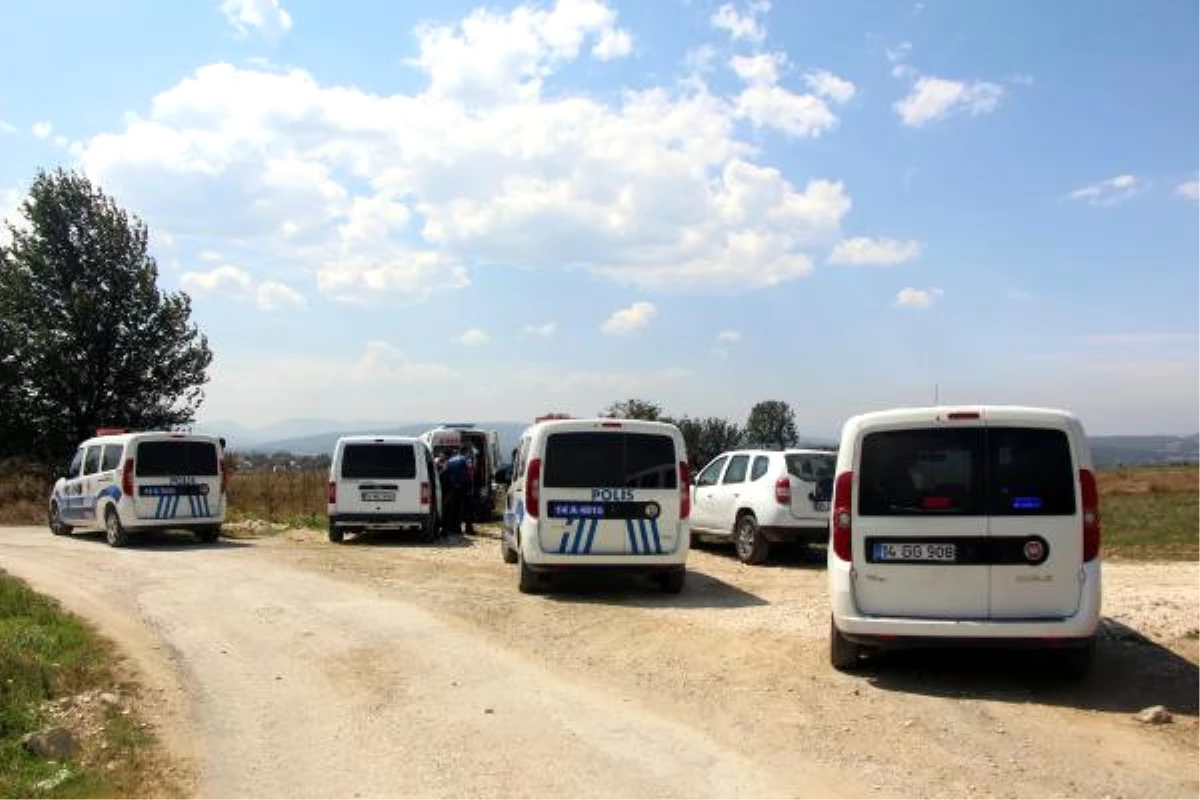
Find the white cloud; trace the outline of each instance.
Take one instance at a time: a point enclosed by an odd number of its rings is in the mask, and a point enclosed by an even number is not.
[[[1195,180],[1191,180],[1178,185],[1175,190],[1176,195],[1184,199],[1195,201],[1200,200],[1200,181]]]
[[[838,121],[820,96],[795,94],[777,85],[781,64],[775,55],[742,69],[753,80],[732,96],[717,95],[701,81],[632,90],[608,101],[559,91],[543,97],[542,81],[618,30],[616,13],[598,0],[561,0],[547,9],[524,4],[508,15],[476,11],[457,24],[419,27],[415,65],[425,81],[413,94],[376,94],[351,86],[321,84],[310,73],[209,64],[159,94],[120,129],[85,141],[79,158],[84,170],[159,231],[168,231],[201,248],[225,250],[229,240],[252,249],[280,280],[314,276],[324,296],[355,303],[415,302],[471,285],[472,270],[505,267],[584,271],[622,285],[672,292],[744,292],[793,280],[811,272],[810,250],[835,243],[852,201],[843,183],[820,174],[791,177],[760,162],[741,120],[807,137],[828,130]]]
[[[737,41],[762,42],[766,35],[765,29],[758,20],[758,16],[770,9],[770,3],[760,0],[749,3],[746,13],[740,13],[733,4],[723,4],[710,18],[710,23],[713,28],[727,32],[732,40]]]
[[[1109,179],[1099,181],[1071,192],[1068,196],[1071,199],[1086,203],[1093,206],[1110,206],[1127,200],[1134,196],[1140,189],[1143,183],[1140,179],[1131,174],[1121,174]]]
[[[252,29],[258,31],[267,39],[273,41],[278,39],[292,27],[292,19],[289,13],[280,5],[279,0],[223,0],[220,9],[225,15],[229,23],[235,27],[241,36],[246,36]]]
[[[53,128],[52,123],[48,121],[40,121],[35,123],[31,126],[31,130],[34,136],[39,139],[45,139],[50,136]]]
[[[224,265],[205,272],[195,271],[183,272],[179,282],[185,291],[192,294],[217,294],[229,297],[241,298],[249,296],[253,281],[249,273],[242,269],[231,265]]]
[[[798,94],[778,85],[781,70],[788,65],[786,55],[779,53],[766,53],[752,56],[735,56],[730,61],[730,68],[748,85],[734,100],[735,117],[748,120],[758,127],[773,127],[793,137],[816,137],[833,128],[839,120],[817,94]],[[805,81],[819,94],[832,92],[841,98],[853,97],[854,85],[827,72],[811,74]]]
[[[53,139],[53,143],[57,146],[63,148],[68,148],[69,143],[66,137],[61,135],[56,135]]]
[[[809,72],[804,79],[809,89],[819,96],[826,97],[835,102],[841,104],[849,102],[856,95],[856,86],[851,82],[839,77],[828,71]]]
[[[632,36],[624,29],[608,28],[601,32],[599,41],[592,47],[591,54],[599,60],[605,61],[623,57],[628,55],[632,52],[633,46]]]
[[[541,325],[528,324],[523,328],[523,333],[526,337],[549,338],[556,332],[556,322],[548,322]]]
[[[301,293],[282,283],[275,281],[265,281],[260,284],[255,292],[256,304],[259,309],[265,311],[272,311],[282,309],[292,309],[297,310],[307,308],[307,300]]]
[[[739,331],[733,330],[723,330],[718,333],[717,338],[718,341],[726,343],[737,343],[741,341],[742,335]]]
[[[894,63],[902,62],[906,60],[912,48],[911,42],[906,41],[902,41],[895,46],[885,49],[885,56],[889,62]]]
[[[750,84],[761,85],[772,85],[778,82],[781,69],[787,65],[787,59],[785,53],[773,52],[771,53],[762,53],[751,56],[735,56],[730,59],[729,65],[738,77]]]
[[[897,295],[895,305],[915,309],[927,309],[944,294],[940,288],[934,288],[926,290],[908,287],[901,290]]]
[[[917,79],[908,95],[895,103],[893,107],[906,126],[917,127],[962,112],[973,116],[990,113],[997,108],[1004,94],[1004,89],[997,84],[985,81],[963,82],[927,76],[923,76]]]
[[[210,250],[204,250],[199,253],[198,256],[201,260],[210,263],[215,263],[222,260],[222,256],[218,252]]]
[[[467,346],[478,346],[484,344],[489,341],[489,337],[487,333],[481,329],[477,328],[471,328],[464,331],[458,336],[453,339],[454,342]]]
[[[696,73],[705,73],[713,70],[713,64],[719,53],[713,45],[705,43],[690,50],[685,54],[684,64],[687,69]]]
[[[855,237],[838,243],[834,248],[828,260],[831,264],[860,265],[892,265],[905,262],[919,256],[922,246],[915,240],[901,241],[887,238],[873,239],[866,237]]]
[[[600,326],[603,333],[611,335],[631,335],[645,328],[656,314],[657,310],[654,304],[642,301],[633,303],[630,307],[616,311]]]
[[[721,360],[727,360],[731,351],[731,346],[740,342],[742,338],[741,332],[734,330],[722,330],[717,335],[716,342],[711,349],[712,355]]]

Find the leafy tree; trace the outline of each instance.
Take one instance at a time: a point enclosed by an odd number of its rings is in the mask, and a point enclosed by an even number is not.
[[[661,406],[653,402],[637,399],[628,400],[614,403],[599,414],[603,417],[655,421],[666,421],[663,416]]]
[[[165,428],[191,422],[201,401],[212,355],[206,339],[190,321],[190,300],[186,294],[159,292],[156,261],[149,255],[147,227],[79,174],[60,169],[39,173],[21,207],[24,225],[7,224],[11,242],[0,247],[0,434],[15,428],[28,434],[22,439],[0,439],[0,454],[17,452],[55,463],[102,425],[139,430]]]
[[[740,426],[727,420],[714,417],[695,419],[685,417],[675,422],[682,434],[686,445],[690,465],[694,471],[698,470],[722,452],[739,446],[742,440],[743,432]]]
[[[744,439],[749,444],[775,447],[780,449],[795,446],[799,438],[795,422],[794,414],[788,403],[778,400],[768,400],[757,403],[752,409],[747,420]]]

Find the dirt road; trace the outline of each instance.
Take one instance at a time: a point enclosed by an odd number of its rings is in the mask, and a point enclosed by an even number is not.
[[[97,536],[53,537],[42,528],[2,528],[0,566],[95,622],[128,650],[153,693],[152,719],[177,757],[194,765],[199,796],[1141,796],[1197,796],[1197,564],[1106,565],[1106,630],[1094,675],[1078,686],[1053,679],[1036,659],[945,653],[894,656],[853,677],[829,669],[826,648],[828,617],[820,553],[797,549],[767,567],[745,568],[719,547],[693,552],[687,589],[678,597],[664,596],[637,580],[573,580],[546,597],[521,596],[489,533],[426,547],[396,536],[329,545],[317,532],[293,531],[271,538],[203,545],[169,534],[128,550],[112,550]],[[1131,714],[1151,704],[1165,704],[1177,717],[1171,725],[1143,726]]]

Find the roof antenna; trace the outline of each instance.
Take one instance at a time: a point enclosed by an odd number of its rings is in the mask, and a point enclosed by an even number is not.
[[[935,386],[934,405],[939,405],[939,384],[935,382]]]

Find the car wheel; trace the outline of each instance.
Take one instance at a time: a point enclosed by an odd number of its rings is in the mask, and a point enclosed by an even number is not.
[[[520,592],[524,594],[542,594],[545,588],[545,580],[544,576],[536,572],[529,567],[523,559],[519,559],[520,563],[519,570],[519,580],[518,587]]]
[[[852,671],[858,668],[862,649],[860,645],[847,639],[837,628],[831,617],[830,624],[830,658],[832,666],[836,669],[843,672]]]
[[[1048,654],[1051,658],[1055,659],[1055,671],[1064,679],[1077,681],[1085,678],[1091,670],[1094,659],[1096,646],[1094,637],[1087,644]]]
[[[108,544],[113,547],[123,547],[128,545],[130,538],[129,534],[120,521],[119,516],[116,510],[110,507],[105,514],[105,533]]]
[[[668,594],[677,594],[681,593],[684,587],[686,578],[686,568],[678,568],[663,573],[658,576],[659,584],[662,591]]]
[[[739,516],[735,525],[733,538],[736,552],[740,560],[744,563],[752,565],[760,564],[766,561],[769,553],[770,545],[762,534],[753,514],[745,513]]]
[[[328,538],[331,543],[342,543],[344,539],[344,533],[341,529],[337,527],[331,522],[328,527]]]
[[[69,535],[73,529],[62,521],[60,509],[57,502],[52,502],[50,507],[49,516],[49,528],[54,535],[62,536]]]
[[[213,525],[200,528],[194,531],[195,535],[200,542],[207,543],[213,543],[217,541],[220,535],[221,529],[221,525]]]
[[[507,540],[502,533],[500,543],[500,548],[503,562],[507,564],[515,564],[520,560],[516,550],[509,546]]]

